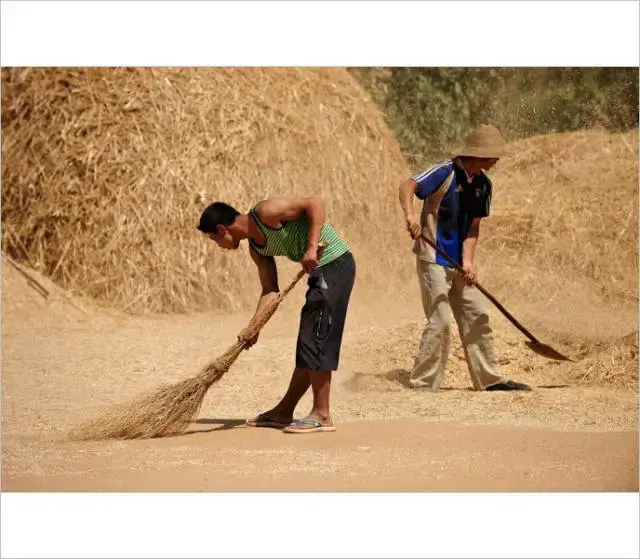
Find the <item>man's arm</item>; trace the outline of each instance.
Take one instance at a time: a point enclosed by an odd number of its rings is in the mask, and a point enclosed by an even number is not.
[[[324,200],[319,197],[291,197],[289,198],[272,198],[260,204],[258,210],[261,220],[267,225],[273,227],[280,227],[284,222],[296,220],[306,214],[309,224],[306,252],[302,259],[301,263],[305,272],[310,273],[318,266],[318,246],[326,216],[326,210]]]
[[[257,341],[260,332],[256,332],[254,336],[251,331],[257,318],[271,301],[277,297],[279,292],[276,263],[274,258],[269,256],[262,256],[258,254],[250,247],[249,249],[251,257],[257,267],[261,286],[261,293],[256,310],[248,326],[240,334],[237,338],[246,340],[248,348],[254,345]]]
[[[422,173],[418,174],[403,182],[399,187],[399,200],[405,216],[405,221],[407,229],[412,238],[416,238],[420,235],[421,227],[420,222],[415,216],[413,210],[413,197],[416,196],[419,200],[424,200],[442,187],[449,176],[453,177],[453,172],[450,163],[443,162],[431,167]]]
[[[416,182],[412,177],[402,183],[399,188],[399,201],[405,216],[406,226],[411,238],[416,239],[420,233],[421,229],[420,224],[413,211],[413,199],[418,187]]]
[[[476,247],[478,242],[481,218],[474,218],[471,224],[469,232],[463,242],[462,261],[462,266],[465,271],[464,279],[467,284],[472,285],[477,278],[475,262],[475,255]]]

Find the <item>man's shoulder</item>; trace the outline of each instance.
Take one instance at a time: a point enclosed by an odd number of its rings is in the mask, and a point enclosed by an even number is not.
[[[260,206],[269,200],[267,199],[269,198],[263,198],[256,202],[251,205],[251,207],[250,211],[255,212],[259,212],[260,210]]]
[[[256,203],[253,208],[259,215],[266,214],[276,214],[282,211],[283,206],[286,206],[299,197],[295,196],[272,196],[263,199]]]
[[[254,211],[260,221],[264,224],[273,229],[279,229],[286,221],[292,221],[291,215],[292,207],[292,202],[294,203],[301,197],[291,196],[274,196],[265,199],[254,206]]]
[[[268,197],[259,201],[252,206],[252,211],[261,219],[265,218],[268,219],[278,213],[279,205],[283,199],[283,197]]]
[[[479,213],[475,216],[481,218],[489,216],[489,212],[492,196],[492,181],[483,170],[473,178],[474,180],[472,184],[472,190]]]
[[[424,171],[415,174],[411,177],[417,182],[427,180],[438,180],[436,179],[444,180],[453,170],[453,161],[450,159],[446,159],[432,165]]]
[[[480,185],[485,186],[489,189],[493,188],[492,187],[492,182],[490,178],[483,169],[482,171],[477,175],[477,181],[478,179]]]

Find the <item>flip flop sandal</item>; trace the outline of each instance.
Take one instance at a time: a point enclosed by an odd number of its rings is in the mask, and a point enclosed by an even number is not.
[[[248,426],[255,427],[284,428],[290,424],[276,421],[271,419],[264,414],[260,414],[254,418],[246,420],[245,424]]]
[[[302,433],[325,432],[331,432],[336,431],[336,427],[321,424],[318,420],[295,420],[282,430],[286,433]]]

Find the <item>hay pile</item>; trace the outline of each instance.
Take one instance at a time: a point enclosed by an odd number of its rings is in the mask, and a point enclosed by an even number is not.
[[[406,255],[390,249],[403,234],[394,188],[408,173],[396,143],[372,101],[344,69],[240,69],[226,68],[176,69],[103,68],[71,69],[3,68],[2,73],[2,193],[3,249],[12,257],[35,268],[64,287],[130,312],[187,311],[204,307],[231,310],[254,307],[258,280],[245,272],[250,263],[246,250],[233,254],[217,250],[194,228],[202,208],[211,200],[222,199],[246,211],[252,203],[272,195],[321,194],[327,198],[329,220],[354,248],[359,266],[358,275],[376,282],[376,266],[398,267]],[[367,263],[364,252],[376,255],[376,262]]]
[[[590,291],[604,302],[638,304],[638,130],[613,134],[599,130],[590,130],[534,137],[509,144],[507,153],[491,174],[495,185],[491,219],[486,220],[479,249],[487,263],[487,271],[494,282],[510,283],[510,289],[529,296],[537,290],[547,300],[569,284],[574,290],[579,286]],[[523,274],[522,269],[530,267],[531,275]]]

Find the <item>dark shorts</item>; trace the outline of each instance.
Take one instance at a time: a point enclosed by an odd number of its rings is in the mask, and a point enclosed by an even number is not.
[[[350,251],[335,260],[313,271],[309,278],[305,304],[302,310],[296,352],[296,367],[318,371],[335,371],[338,367],[341,344],[348,305],[355,278],[355,261]]]

